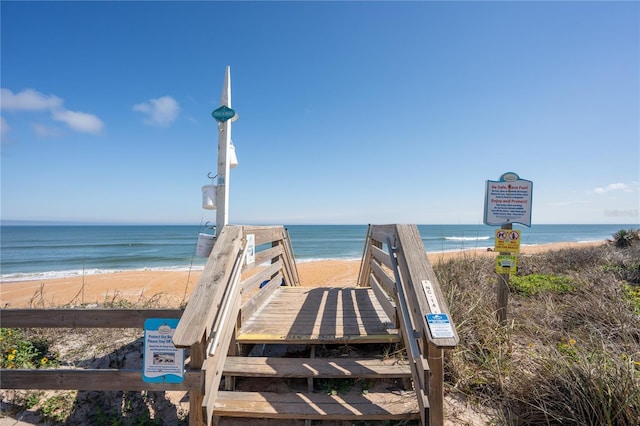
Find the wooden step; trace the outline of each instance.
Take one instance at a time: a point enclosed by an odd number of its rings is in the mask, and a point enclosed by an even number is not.
[[[410,368],[408,362],[395,359],[384,360],[380,359],[346,358],[284,358],[262,357],[242,357],[228,356],[224,366],[224,375],[231,376],[256,377],[325,378],[406,378],[411,376]]]
[[[286,344],[383,343],[395,343],[400,342],[399,332],[393,325],[371,289],[350,287],[346,288],[326,288],[278,287],[265,305],[256,310],[252,316],[244,321],[236,337],[236,342],[240,344]]]
[[[408,391],[398,394],[389,392],[369,393],[365,394],[354,392],[344,395],[329,395],[325,393],[291,393],[251,392],[230,392],[220,391],[216,400],[213,411],[214,416],[229,417],[285,419],[330,420],[402,420],[419,418],[419,411],[416,397],[413,391]]]

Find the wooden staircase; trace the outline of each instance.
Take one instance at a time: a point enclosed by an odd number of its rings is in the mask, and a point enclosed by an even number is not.
[[[213,408],[214,418],[256,418],[337,421],[387,421],[419,418],[420,410],[410,381],[411,373],[406,357],[390,355],[399,343],[399,334],[376,299],[371,289],[350,287],[330,288],[279,287],[264,306],[243,322],[243,326],[237,331],[236,342],[242,354],[254,345],[252,353],[260,353],[264,347],[275,353],[271,356],[228,356],[224,365],[225,387],[230,390],[219,392]],[[218,424],[235,424],[233,419]],[[290,354],[288,348],[294,348],[298,353]]]
[[[203,272],[173,336],[174,346],[190,349],[189,371],[201,371],[201,389],[190,393],[190,425],[247,425],[340,424],[355,421],[372,424],[376,422],[407,421],[422,425],[441,425],[443,421],[443,350],[456,347],[458,339],[445,301],[415,225],[376,225],[368,228],[358,281],[354,287],[305,288],[300,285],[288,233],[283,227],[226,226],[219,235]],[[280,349],[279,353],[266,353],[255,348]]]

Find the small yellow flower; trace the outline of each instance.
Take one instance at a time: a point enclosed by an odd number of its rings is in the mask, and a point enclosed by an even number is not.
[[[11,361],[15,358],[15,356],[12,352],[12,354],[9,354],[7,357],[8,360]]]
[[[570,346],[571,344],[572,346],[576,344],[576,340],[574,339],[570,339],[569,342]]]
[[[43,357],[40,362],[42,364],[40,365],[45,365],[48,361],[47,357]]]
[[[14,356],[18,351],[16,348],[13,348],[11,352]]]

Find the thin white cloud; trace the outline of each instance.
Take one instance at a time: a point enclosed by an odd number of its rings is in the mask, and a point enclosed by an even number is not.
[[[627,192],[631,191],[631,187],[628,185],[624,183],[614,183],[608,185],[604,187],[598,187],[593,190],[595,193],[599,194],[603,194],[611,192],[622,191]]]
[[[99,118],[94,115],[86,113],[67,110],[57,110],[52,112],[53,119],[59,121],[66,123],[71,128],[77,131],[89,133],[100,133],[105,125],[103,123]]]
[[[37,136],[46,138],[49,137],[58,137],[63,135],[62,131],[57,128],[50,127],[40,123],[32,123],[32,127],[34,131]]]
[[[4,117],[0,116],[0,135],[4,135],[8,133],[11,130]]]
[[[9,89],[2,88],[0,91],[0,109],[4,110],[19,111],[35,111],[48,110],[62,107],[63,104],[63,100],[53,95],[44,95],[32,89],[27,89],[15,94]]]
[[[104,127],[104,123],[95,115],[83,112],[71,111],[64,107],[64,100],[54,95],[45,95],[32,89],[26,89],[17,93],[13,93],[10,89],[2,88],[0,91],[0,109],[7,111],[46,111],[50,112],[53,119],[64,123],[73,130],[88,133],[100,133]],[[33,126],[35,132],[40,136],[52,135],[51,129],[41,124]],[[8,125],[3,121],[3,128]]]
[[[132,107],[134,111],[145,113],[148,117],[143,121],[148,125],[167,126],[174,122],[179,114],[180,108],[178,102],[170,96],[164,96],[159,98],[149,100],[149,101],[137,104]]]

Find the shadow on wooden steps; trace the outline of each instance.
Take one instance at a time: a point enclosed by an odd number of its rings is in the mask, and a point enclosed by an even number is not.
[[[415,392],[402,390],[402,382],[410,378],[410,370],[407,363],[397,359],[359,358],[284,358],[262,357],[228,357],[223,372],[227,376],[254,378],[251,385],[242,386],[242,381],[238,380],[240,391],[219,392],[213,415],[230,418],[220,420],[219,425],[241,424],[262,425],[275,424],[266,419],[293,420],[315,420],[323,423],[345,421],[381,421],[415,419],[420,417]],[[316,379],[316,388],[311,391],[300,391],[299,386],[285,384],[282,379],[306,379]],[[327,389],[327,383],[332,383],[342,389]],[[256,378],[265,380],[257,383]],[[246,418],[254,418],[251,423]],[[242,423],[239,418],[245,418]]]

